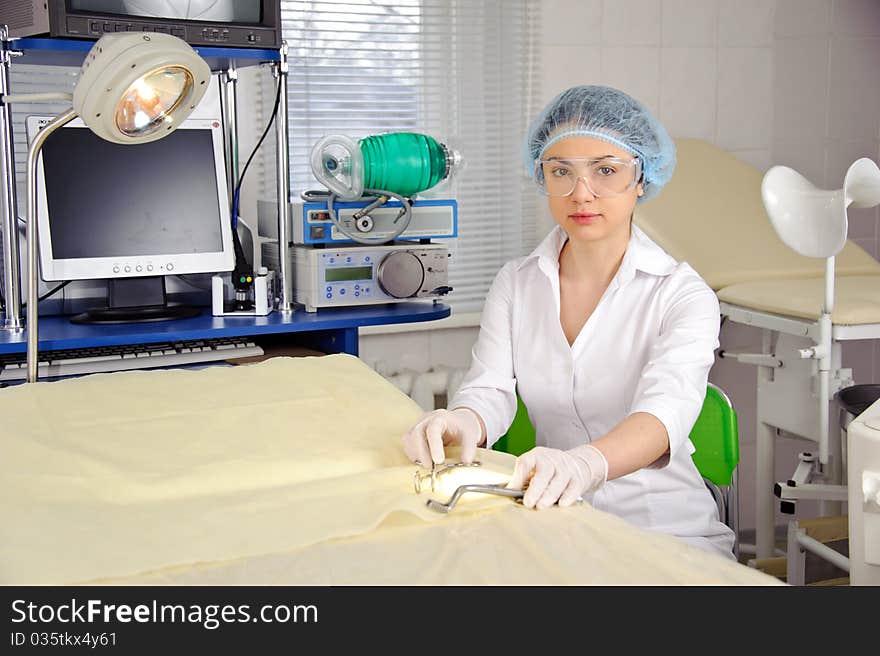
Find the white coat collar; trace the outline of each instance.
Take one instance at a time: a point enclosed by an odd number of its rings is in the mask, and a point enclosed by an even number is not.
[[[621,285],[629,282],[635,275],[635,271],[639,270],[652,275],[663,276],[671,274],[678,263],[633,223],[631,230],[631,236],[616,278]],[[527,257],[519,264],[518,269],[522,268],[529,262],[537,260],[538,266],[547,273],[558,270],[560,252],[569,236],[558,224]]]

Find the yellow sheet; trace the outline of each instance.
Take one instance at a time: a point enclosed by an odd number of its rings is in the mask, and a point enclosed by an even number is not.
[[[94,582],[287,583],[421,583],[536,582],[559,583],[777,583],[775,579],[658,534],[647,533],[588,507],[531,512],[504,498],[484,497],[461,503],[451,515],[432,513],[412,490],[412,467],[400,449],[400,436],[420,413],[418,406],[356,358],[340,355],[320,358],[278,358],[250,366],[195,370],[123,372],[0,390],[3,433],[0,460],[0,583],[25,584]],[[513,457],[483,450],[481,457],[496,476],[510,475]]]
[[[493,584],[498,585],[784,585],[777,579],[663,535],[636,529],[614,516],[586,506],[532,511],[509,501],[484,510],[466,509],[427,523],[407,513],[390,514],[376,530],[358,536],[324,541],[310,547],[227,562],[175,568],[99,583],[122,584],[406,585],[411,584],[457,585]]]

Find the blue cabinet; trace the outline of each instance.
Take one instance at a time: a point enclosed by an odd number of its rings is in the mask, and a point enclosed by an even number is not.
[[[127,344],[140,344],[242,336],[255,337],[286,334],[297,341],[326,352],[358,353],[358,326],[364,326],[429,321],[448,317],[452,310],[445,304],[414,301],[384,306],[370,306],[355,308],[324,309],[314,313],[298,310],[288,315],[277,312],[261,317],[213,317],[207,307],[200,316],[188,319],[137,324],[93,325],[72,324],[66,316],[41,317],[39,324],[40,350],[55,350]],[[24,353],[26,348],[26,333],[7,331],[0,331],[0,353]]]

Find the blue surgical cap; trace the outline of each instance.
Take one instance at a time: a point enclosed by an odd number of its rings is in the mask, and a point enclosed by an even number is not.
[[[643,104],[617,89],[605,86],[586,85],[573,87],[561,93],[548,104],[529,126],[523,149],[524,162],[529,176],[535,178],[535,163],[551,145],[562,139],[573,136],[585,136],[594,137],[615,145],[639,157],[642,165],[644,195],[638,200],[642,201],[656,196],[672,176],[676,160],[675,145],[665,129]]]

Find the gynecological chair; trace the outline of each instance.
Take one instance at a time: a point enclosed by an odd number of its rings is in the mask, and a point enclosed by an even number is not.
[[[699,415],[689,435],[695,450],[692,457],[718,508],[720,520],[732,529],[735,535],[734,554],[739,556],[739,522],[737,478],[736,468],[739,461],[739,448],[737,415],[728,396],[717,386],[710,383]],[[528,416],[527,408],[517,395],[517,412],[509,430],[493,445],[493,449],[519,456],[536,445],[535,431]]]
[[[722,315],[729,321],[762,329],[760,353],[735,353],[723,348],[718,355],[757,367],[756,557],[774,556],[775,508],[778,502],[783,512],[793,513],[798,499],[819,500],[821,515],[836,515],[847,498],[839,431],[831,430],[829,405],[837,391],[853,385],[852,370],[841,367],[841,342],[880,338],[880,263],[847,238],[847,205],[870,207],[880,201],[873,163],[867,160],[851,168],[841,190],[819,191],[794,172],[786,173],[789,193],[780,203],[785,215],[771,224],[762,191],[763,174],[722,150],[700,140],[679,139],[677,172],[660,197],[637,208],[634,221],[675,259],[688,262],[718,294]],[[802,451],[791,477],[775,483],[775,439],[780,435],[813,441],[818,451]],[[805,207],[826,203],[826,220],[806,224]]]

